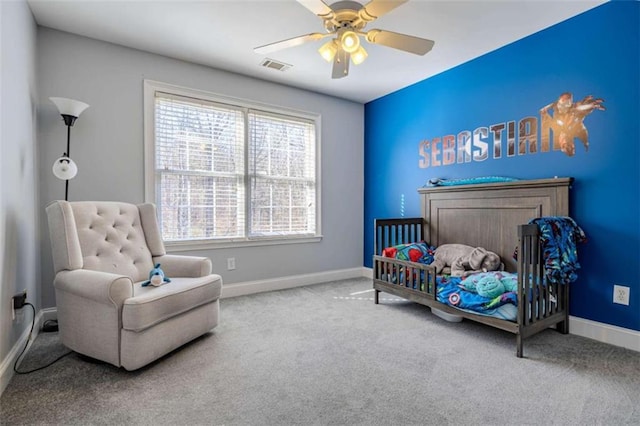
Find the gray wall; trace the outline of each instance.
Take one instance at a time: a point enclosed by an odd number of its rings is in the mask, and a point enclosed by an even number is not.
[[[30,325],[32,314],[26,307],[20,322],[12,320],[10,302],[14,294],[25,289],[28,293],[28,301],[40,308],[40,294],[38,282],[40,278],[38,220],[38,187],[36,177],[38,173],[36,139],[36,24],[25,1],[9,2],[0,1],[0,191],[0,365],[21,335]],[[0,392],[5,384],[0,382]]]
[[[143,150],[143,79],[149,79],[278,106],[319,113],[322,117],[322,170],[322,242],[316,243],[194,251],[185,253],[208,256],[214,261],[214,270],[222,275],[226,284],[351,268],[362,266],[362,244],[364,107],[360,104],[284,86],[65,33],[45,28],[38,28],[38,43],[40,110],[39,120],[40,174],[40,210],[51,200],[64,198],[64,185],[51,174],[51,166],[65,149],[66,131],[54,105],[47,99],[51,96],[70,97],[90,104],[72,129],[71,153],[79,168],[78,176],[70,182],[70,200],[114,200],[137,203],[144,201]],[[42,261],[43,303],[45,307],[56,305],[51,283],[53,278],[47,226],[43,214],[41,239]],[[226,257],[235,257],[237,270],[226,271]]]

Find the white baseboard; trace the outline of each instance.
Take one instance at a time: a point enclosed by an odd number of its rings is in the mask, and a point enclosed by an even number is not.
[[[22,351],[26,343],[29,347],[37,336],[43,322],[43,309],[35,315],[35,322],[32,334],[30,336],[31,325],[27,326],[11,350],[5,358],[0,364],[0,396],[1,396],[14,375],[13,367],[16,360]]]
[[[40,321],[37,325],[40,330],[46,321],[53,320],[57,320],[57,309],[58,308],[54,307],[52,308],[45,308],[40,311],[40,312],[42,316]]]
[[[357,278],[365,276],[362,267],[361,267],[317,273],[289,276],[271,279],[251,281],[242,283],[236,283],[223,286],[222,294],[222,298],[234,297],[276,290],[280,290],[333,281],[346,279]]]
[[[373,279],[373,268],[363,267],[363,277],[371,279]]]
[[[640,352],[640,331],[637,331],[624,328],[577,317],[570,316],[569,324],[570,334],[588,338],[609,344],[622,347]]]

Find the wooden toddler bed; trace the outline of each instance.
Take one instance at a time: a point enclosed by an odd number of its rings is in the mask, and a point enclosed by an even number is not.
[[[523,339],[555,324],[558,331],[568,334],[569,285],[547,284],[543,281],[544,265],[541,254],[538,226],[526,224],[533,218],[545,216],[569,216],[569,187],[573,178],[546,179],[452,186],[426,187],[419,189],[422,206],[422,218],[376,219],[375,225],[373,272],[373,286],[375,290],[375,303],[379,304],[379,292],[383,291],[430,307],[443,313],[472,320],[516,334],[518,358],[523,356]],[[456,243],[485,248],[500,255],[506,271],[517,272],[517,315],[513,321],[478,314],[447,305],[437,300],[435,269],[430,265],[381,256],[383,248],[417,242],[422,240],[435,247],[448,243]],[[517,261],[512,257],[517,246]]]

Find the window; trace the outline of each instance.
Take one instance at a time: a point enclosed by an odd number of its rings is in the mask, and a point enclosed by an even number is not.
[[[317,146],[319,117],[310,114],[287,111],[154,82],[145,81],[145,161],[148,171],[145,175],[147,200],[156,203],[163,240],[169,243],[229,243],[318,238],[318,223]]]

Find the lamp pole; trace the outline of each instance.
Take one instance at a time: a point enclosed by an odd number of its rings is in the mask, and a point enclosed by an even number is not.
[[[65,201],[68,201],[68,196],[69,180],[75,176],[77,172],[77,167],[70,157],[70,136],[71,128],[78,117],[89,105],[83,102],[67,98],[51,97],[50,99],[57,107],[67,127],[67,139],[66,152],[54,164],[53,171],[55,176],[62,180],[65,180]]]
[[[70,130],[74,120],[68,120],[66,119],[68,118],[63,116],[65,121],[66,124],[67,122],[67,144],[65,156],[71,158],[70,155]],[[69,201],[68,200],[69,179],[65,179],[65,201]]]

